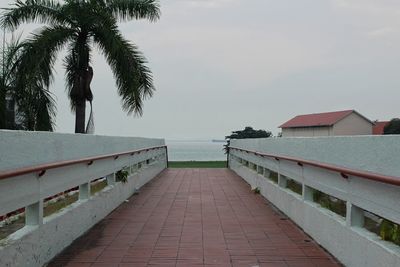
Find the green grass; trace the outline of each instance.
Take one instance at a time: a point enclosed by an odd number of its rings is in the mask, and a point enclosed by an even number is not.
[[[77,192],[71,195],[65,195],[65,197],[64,198],[60,198],[56,201],[48,204],[43,210],[43,216],[45,217],[51,215],[68,206],[75,202],[79,199],[79,193]]]
[[[43,208],[43,217],[46,217],[53,214],[66,207],[70,205],[78,200],[79,196],[78,192],[75,193],[71,195],[67,195],[63,198],[59,198],[57,201],[50,203]],[[17,220],[10,223],[1,227],[0,228],[0,240],[1,240],[25,226],[25,215],[21,215]]]
[[[20,216],[18,220],[14,221],[11,223],[0,227],[0,240],[4,239],[5,238],[16,231],[24,227],[25,225],[25,216]]]
[[[227,167],[226,162],[227,161],[170,161],[169,164],[169,168],[225,168]]]
[[[103,181],[93,184],[92,182],[91,187],[91,195],[93,195],[102,190],[107,186],[107,180],[103,180]]]

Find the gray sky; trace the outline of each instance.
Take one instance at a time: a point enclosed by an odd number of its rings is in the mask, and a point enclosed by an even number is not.
[[[378,119],[385,120],[399,116],[400,82],[400,1],[395,0],[161,0],[162,17],[158,22],[136,21],[121,24],[120,28],[125,36],[137,45],[145,55],[153,72],[157,91],[152,99],[145,101],[143,117],[128,116],[122,110],[112,73],[101,55],[96,55],[93,66],[95,73],[92,88],[94,95],[94,107],[96,134],[132,136],[161,137],[172,139],[222,138],[233,130],[241,129],[248,126],[270,130],[276,135],[278,126],[295,115],[344,109],[355,109],[372,120]],[[70,111],[64,87],[64,73],[59,60],[56,68],[57,74],[52,90],[56,94],[58,108],[57,123],[57,132],[74,132],[74,115]],[[27,33],[34,28],[25,26],[18,29]],[[2,8],[12,1],[0,0]]]

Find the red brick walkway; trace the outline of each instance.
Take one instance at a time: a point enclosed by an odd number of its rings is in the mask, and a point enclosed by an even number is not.
[[[247,184],[239,177],[227,169],[170,169],[142,188],[139,194],[130,198],[129,202],[124,203],[82,237],[76,241],[52,262],[49,266],[183,266],[250,266],[339,266],[336,261],[290,221],[277,211],[259,195],[253,194]]]

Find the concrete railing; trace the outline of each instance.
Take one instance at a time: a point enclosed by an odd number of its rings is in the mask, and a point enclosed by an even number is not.
[[[387,220],[395,224],[400,224],[400,136],[362,136],[356,137],[292,138],[281,138],[232,140],[229,157],[229,167],[249,183],[253,189],[258,188],[260,193],[290,218],[315,240],[347,266],[400,266],[400,246],[392,242],[382,240],[379,235],[367,230],[367,221],[371,218],[377,221]],[[316,201],[317,194],[325,196],[334,203],[343,203],[344,212],[338,214],[328,209]],[[289,183],[295,187],[290,188]]]
[[[25,226],[7,237],[0,241],[0,266],[42,266],[122,203],[146,183],[167,167],[167,153],[164,140],[156,139],[113,137],[43,133],[37,133],[0,131],[0,216],[25,207]],[[77,188],[78,200],[72,204],[44,218],[44,201],[72,188]],[[95,194],[91,194],[91,182],[103,177],[105,184],[105,188]],[[127,180],[123,183],[116,181],[116,173],[122,169],[126,171]]]

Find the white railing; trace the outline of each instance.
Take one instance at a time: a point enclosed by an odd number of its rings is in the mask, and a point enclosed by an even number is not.
[[[400,247],[392,242],[384,241],[376,234],[365,229],[365,220],[372,217],[385,219],[400,225],[400,154],[400,137],[368,137],[306,138],[288,138],[241,140],[232,140],[229,157],[229,167],[250,184],[253,189],[258,188],[263,196],[276,206],[318,242],[347,266],[400,266]],[[314,200],[318,191],[334,201],[344,203],[345,213],[340,215],[323,207]],[[290,189],[289,183],[294,184],[297,190]],[[366,149],[369,153],[365,154]],[[386,167],[383,171],[382,166]]]
[[[25,226],[0,242],[0,266],[41,266],[50,260],[72,242],[133,194],[142,186],[167,167],[167,150],[163,140],[156,139],[128,138],[38,133],[14,132],[0,131],[0,169],[0,216],[25,207]],[[45,218],[43,214],[44,200],[75,187],[79,188],[77,202]],[[96,194],[91,194],[91,182],[102,177],[106,177],[106,187]],[[122,183],[116,180],[116,173],[123,169],[128,173],[126,181]]]

